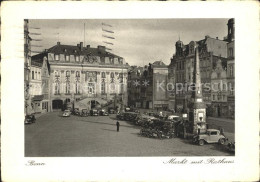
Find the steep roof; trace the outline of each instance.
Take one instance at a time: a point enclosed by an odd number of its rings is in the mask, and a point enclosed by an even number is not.
[[[104,46],[98,46],[98,48],[86,47],[82,47],[81,49],[80,45],[78,46],[68,45],[64,45],[58,44],[48,49],[48,53],[49,52],[57,54],[61,54],[76,55],[88,55],[95,56],[106,57],[110,57],[123,58],[112,53],[106,51]]]

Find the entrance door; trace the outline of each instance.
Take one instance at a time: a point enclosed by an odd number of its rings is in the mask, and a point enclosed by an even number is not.
[[[63,103],[63,101],[61,100],[53,100],[52,103],[52,108],[55,109],[62,109]]]

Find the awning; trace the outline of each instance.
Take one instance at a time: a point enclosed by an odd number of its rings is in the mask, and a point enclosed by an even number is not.
[[[32,99],[32,101],[42,101],[44,97],[44,95],[35,95]]]

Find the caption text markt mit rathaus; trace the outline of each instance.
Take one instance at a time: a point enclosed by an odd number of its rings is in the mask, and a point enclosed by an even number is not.
[[[234,163],[234,160],[228,160],[225,158],[221,159],[209,158],[205,160],[206,159],[196,160],[189,160],[185,158],[183,159],[171,158],[170,160],[162,162],[165,164],[230,164]]]

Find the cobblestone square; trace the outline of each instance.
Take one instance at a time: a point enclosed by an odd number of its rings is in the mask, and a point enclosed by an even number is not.
[[[61,117],[61,112],[54,112],[45,114],[38,118],[35,124],[25,125],[25,157],[93,157],[97,156],[110,157],[127,157],[156,156],[224,156],[233,155],[225,151],[223,147],[218,144],[207,144],[203,146],[200,146],[193,144],[188,140],[177,138],[159,140],[161,139],[143,137],[139,135],[140,127],[131,124],[125,121],[120,121],[120,131],[116,132],[116,122],[115,115],[105,116],[98,116],[80,117],[76,116],[66,117]]]

